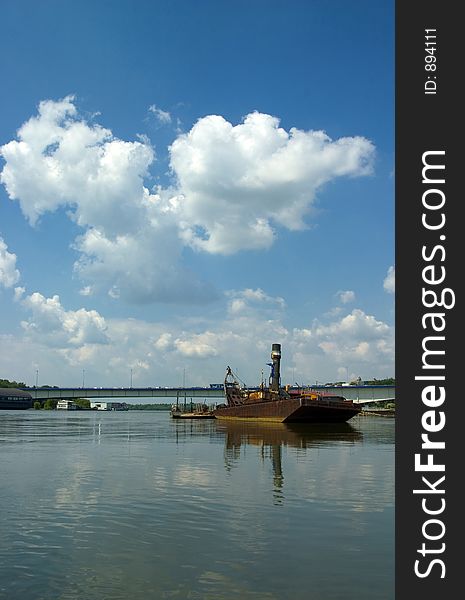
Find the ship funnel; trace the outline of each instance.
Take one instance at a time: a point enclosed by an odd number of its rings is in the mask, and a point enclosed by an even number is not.
[[[272,344],[271,357],[272,362],[271,383],[271,390],[278,392],[280,385],[280,371],[281,349],[281,344]]]

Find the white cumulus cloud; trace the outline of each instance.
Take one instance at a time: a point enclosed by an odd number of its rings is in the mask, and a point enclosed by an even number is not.
[[[364,379],[394,375],[394,328],[357,308],[343,317],[323,322],[316,320],[301,328],[289,329],[286,325],[287,318],[285,305],[279,299],[268,294],[263,289],[247,289],[230,291],[224,298],[225,308],[220,317],[210,314],[201,319],[175,318],[150,322],[136,319],[105,319],[96,310],[69,310],[63,306],[58,296],[46,297],[36,292],[21,299],[21,306],[29,312],[22,324],[24,335],[13,340],[11,336],[0,336],[0,353],[15,374],[26,368],[33,379],[36,367],[34,361],[40,361],[41,382],[57,385],[79,385],[82,380],[81,369],[85,367],[87,384],[93,386],[112,385],[119,386],[128,385],[132,376],[134,386],[181,385],[184,376],[188,385],[203,385],[222,381],[227,364],[231,366],[248,385],[259,385],[262,376],[267,377],[271,343],[281,343],[283,352],[282,369],[282,382],[312,383],[316,380],[334,381],[339,379],[339,369],[351,368],[349,372]],[[247,308],[236,312],[226,309],[236,299],[243,299]]]
[[[174,345],[180,354],[187,357],[191,357],[206,358],[218,355],[218,349],[223,341],[218,334],[208,331],[206,331],[200,334],[184,334],[182,338],[179,338],[174,341]]]
[[[128,142],[115,138],[110,130],[79,118],[71,96],[57,102],[45,101],[40,103],[37,116],[31,118],[19,128],[17,136],[18,140],[11,141],[0,148],[5,164],[0,176],[0,180],[5,186],[10,198],[19,201],[22,211],[31,223],[35,224],[40,216],[61,206],[71,207],[73,217],[80,226],[97,228],[109,237],[137,231],[144,219],[145,214],[143,208],[147,201],[148,193],[142,182],[154,157],[154,153],[147,140]]]
[[[170,113],[161,109],[154,104],[149,107],[149,112],[151,112],[160,123],[161,124],[169,124],[172,122],[172,118]]]
[[[25,288],[21,286],[18,286],[14,288],[14,300],[15,302],[19,302],[22,298],[24,295],[26,290]]]
[[[22,327],[32,339],[53,346],[67,345],[74,346],[82,346],[88,344],[104,344],[108,342],[105,319],[96,311],[82,308],[75,311],[66,311],[62,306],[58,294],[48,299],[36,291],[22,300],[22,305],[32,313],[28,320],[22,322]]]
[[[392,356],[393,346],[393,331],[392,327],[359,309],[354,309],[350,314],[328,325],[316,323],[312,329],[316,344],[328,355],[336,361],[372,360],[373,361]]]
[[[276,117],[257,112],[247,115],[241,124],[233,125],[221,116],[209,115],[199,120],[188,133],[179,135],[169,149],[172,180],[168,186],[150,190],[145,183],[156,157],[151,142],[141,135],[135,142],[118,139],[110,130],[79,114],[74,96],[68,96],[58,101],[44,100],[39,104],[38,112],[18,129],[17,138],[1,146],[0,152],[5,162],[0,178],[10,198],[18,202],[25,216],[33,226],[45,213],[65,208],[68,214],[83,230],[73,246],[81,254],[74,268],[83,281],[83,292],[103,292],[131,302],[204,302],[216,297],[214,290],[184,268],[183,252],[186,246],[213,254],[232,254],[241,250],[264,249],[273,243],[277,226],[297,230],[306,227],[305,221],[320,187],[336,177],[365,175],[371,173],[375,150],[370,140],[357,136],[333,140],[323,131],[284,130]],[[150,110],[160,120],[168,122],[169,114],[153,105]]]
[[[148,174],[148,169],[155,159],[154,151],[146,138],[131,142],[118,139],[109,130],[80,118],[72,95],[56,102],[49,100],[40,103],[37,116],[32,117],[19,128],[16,140],[11,141],[0,148],[5,164],[0,176],[10,198],[18,201],[25,216],[33,225],[45,213],[66,206],[68,213],[85,231],[75,242],[75,248],[82,253],[74,268],[87,284],[82,290],[110,292],[113,298],[121,297],[134,302],[169,301],[186,301],[185,287],[190,286],[189,299],[194,302],[209,299],[214,295],[211,286],[202,285],[192,273],[186,271],[181,264],[183,245],[179,237],[176,215],[176,193],[166,189],[154,195],[144,186],[144,179]]]
[[[395,268],[394,266],[390,266],[389,268],[386,276],[383,283],[383,286],[386,292],[393,294],[395,293]]]
[[[285,308],[286,304],[282,297],[273,297],[265,293],[262,289],[259,288],[255,289],[247,288],[243,290],[231,290],[226,293],[227,297],[230,299],[228,308],[229,312],[233,315],[243,314],[244,312],[259,309],[264,315],[264,311],[273,310],[281,310]]]
[[[92,290],[107,290],[110,296],[115,299],[122,297],[128,301],[138,303],[147,303],[154,300],[169,302],[175,300],[181,303],[207,301],[216,296],[212,286],[199,281],[196,276],[181,265],[181,245],[172,224],[166,216],[160,215],[160,225],[153,227],[149,224],[140,228],[138,235],[127,234],[109,238],[96,228],[88,229],[84,235],[78,237],[74,246],[82,253],[74,268],[83,280],[92,282]]]
[[[350,303],[355,301],[355,292],[350,290],[346,290],[348,291],[338,291],[336,295],[336,296],[342,304],[345,304]]]
[[[267,114],[255,112],[246,116],[242,123],[235,126],[219,115],[210,115],[199,120],[187,134],[180,135],[170,147],[171,165],[183,197],[180,223],[185,241],[193,247],[212,253],[231,254],[240,250],[268,248],[274,241],[274,226],[279,225],[294,231],[305,228],[304,216],[309,212],[317,191],[322,185],[339,176],[359,176],[371,173],[374,154],[374,144],[362,137],[349,137],[332,140],[324,131],[303,131],[293,127],[288,132],[279,126],[279,119]]]
[[[0,239],[0,285],[9,288],[16,284],[20,278],[20,273],[16,266],[16,262],[17,258],[15,254],[8,251],[8,247],[1,236]]]

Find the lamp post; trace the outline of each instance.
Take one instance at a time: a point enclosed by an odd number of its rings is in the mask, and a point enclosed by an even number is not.
[[[134,387],[133,386],[133,370],[131,367],[130,372],[130,388]]]
[[[82,388],[86,387],[85,386],[85,369],[83,369],[82,372]]]

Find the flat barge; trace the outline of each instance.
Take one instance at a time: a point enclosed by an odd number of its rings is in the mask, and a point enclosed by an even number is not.
[[[361,406],[341,396],[312,391],[297,390],[290,393],[280,386],[280,374],[281,344],[273,344],[271,354],[271,372],[269,386],[265,387],[263,383],[259,390],[250,390],[240,385],[231,368],[227,367],[226,376],[224,382],[225,404],[217,406],[213,413],[217,419],[230,420],[250,420],[289,423],[294,422],[307,422],[322,423],[345,422],[361,412]]]

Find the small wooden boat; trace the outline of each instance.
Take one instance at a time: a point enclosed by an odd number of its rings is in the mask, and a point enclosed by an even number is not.
[[[192,398],[188,405],[185,401],[183,406],[179,405],[178,397],[176,404],[173,404],[170,411],[171,418],[182,419],[197,419],[201,418],[214,419],[213,409],[209,408],[207,404],[203,403],[197,404],[192,403]]]

